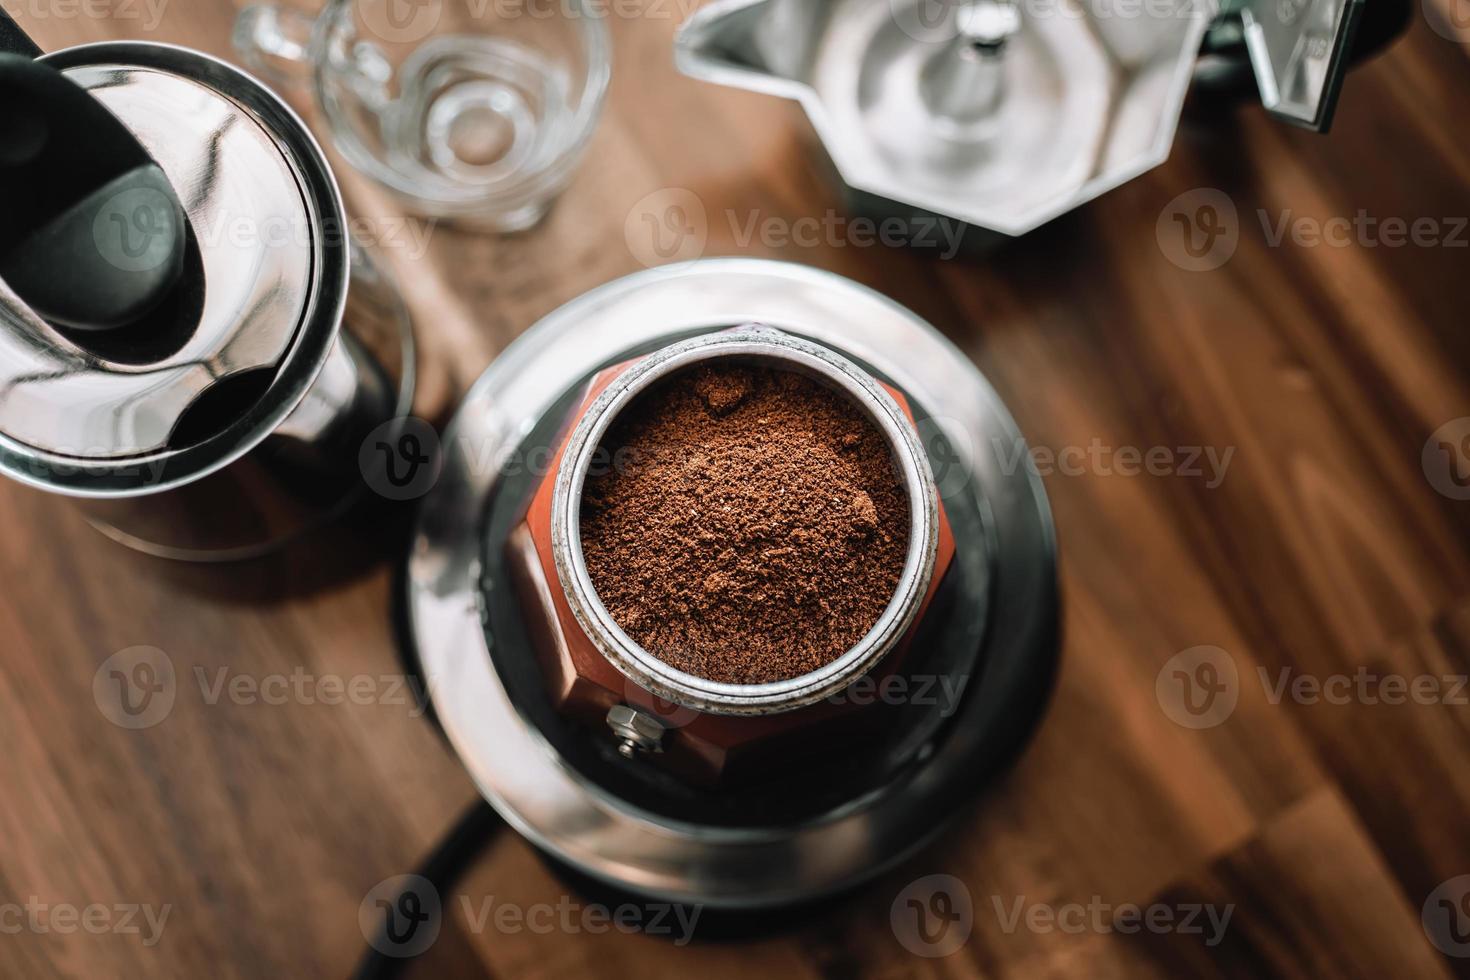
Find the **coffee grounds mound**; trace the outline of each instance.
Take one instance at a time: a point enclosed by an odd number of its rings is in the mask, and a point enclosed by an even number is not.
[[[686,673],[721,682],[755,684],[792,678],[821,668],[851,648],[873,627],[896,591],[909,545],[908,499],[882,434],[845,396],[797,373],[761,367],[699,366],[651,386],[623,411],[606,434],[599,458],[613,463],[588,477],[581,505],[581,537],[586,566],[602,603],[625,632],[651,654]]]

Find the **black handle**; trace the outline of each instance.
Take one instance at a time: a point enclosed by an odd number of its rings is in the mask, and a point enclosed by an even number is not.
[[[10,53],[33,59],[41,55],[42,51],[18,24],[9,13],[0,7],[0,53]]]
[[[106,331],[138,323],[170,294],[182,276],[188,229],[185,213],[168,179],[134,135],[91,94],[45,63],[13,54],[0,54],[0,276],[34,311],[56,326],[84,331]]]

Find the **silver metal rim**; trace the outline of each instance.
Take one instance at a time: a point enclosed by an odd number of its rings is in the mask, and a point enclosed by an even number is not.
[[[481,462],[517,445],[569,387],[631,348],[694,331],[758,321],[840,347],[854,359],[874,366],[899,387],[928,399],[924,408],[971,433],[1024,447],[1022,437],[1000,399],[965,355],[909,310],[851,280],[807,267],[765,260],[714,259],[642,272],[591,291],[540,321],[506,350],[472,388],[445,437],[444,467],[437,487],[425,500],[410,546],[406,579],[408,630],[443,729],[479,790],[517,832],[564,864],[613,886],[658,899],[732,908],[772,907],[819,897],[876,875],[932,839],[952,809],[945,780],[927,770],[944,757],[945,749],[907,780],[808,824],[780,829],[727,828],[673,821],[614,797],[570,767],[517,710],[494,666],[480,611],[483,582],[481,520],[499,473]],[[1027,643],[1049,631],[1055,611],[1054,534],[1041,480],[1026,469],[1006,471],[997,455],[963,439],[954,446],[976,480],[995,488],[1002,535],[1006,516],[1039,522],[1038,602],[1014,610]]]
[[[81,498],[112,498],[151,495],[202,479],[244,456],[279,426],[305,397],[321,370],[332,347],[346,307],[350,264],[346,240],[324,241],[320,238],[314,243],[315,283],[295,338],[269,394],[232,428],[197,446],[136,457],[100,461],[54,456],[0,435],[0,471],[22,483],[54,493]],[[213,87],[261,120],[276,136],[285,156],[298,171],[304,203],[316,228],[330,221],[345,230],[345,210],[338,185],[322,150],[300,117],[282,100],[253,77],[218,58],[190,49],[161,43],[122,41],[81,45],[49,54],[40,59],[57,68],[115,64],[169,71]],[[173,475],[156,482],[137,479],[155,464],[166,464]]]
[[[777,713],[808,705],[836,693],[890,652],[913,623],[931,581],[937,549],[937,497],[931,472],[914,429],[895,400],[862,369],[832,351],[769,328],[751,327],[698,337],[652,353],[619,376],[591,405],[573,432],[557,477],[552,510],[553,554],[565,594],[579,623],[611,663],[630,680],[677,704],[714,713],[736,715]],[[905,565],[895,594],[873,628],[845,654],[818,670],[785,680],[761,684],[721,683],[676,669],[645,650],[624,631],[601,602],[586,567],[580,535],[580,499],[599,442],[619,413],[652,384],[695,363],[731,356],[756,357],[777,362],[825,379],[848,395],[880,429],[901,472],[910,503],[910,539]]]

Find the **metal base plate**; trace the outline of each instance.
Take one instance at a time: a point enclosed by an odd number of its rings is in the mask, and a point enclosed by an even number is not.
[[[1054,533],[1041,482],[1026,465],[1026,445],[998,397],[963,354],[912,313],[852,281],[797,265],[727,258],[653,270],[600,287],[545,318],[508,349],[472,389],[445,437],[442,474],[422,510],[405,573],[407,632],[442,727],[482,793],[513,827],[558,862],[636,895],[721,908],[760,908],[798,903],[851,887],[919,848],[1024,746],[1043,710],[1054,672],[1057,624]],[[506,588],[485,539],[495,537],[519,495],[505,490],[538,464],[523,448],[543,443],[583,380],[607,364],[695,333],[754,321],[766,323],[839,349],[905,391],[918,407],[927,448],[945,447],[935,474],[947,509],[978,514],[957,544],[978,562],[961,592],[948,615],[968,648],[966,693],[944,730],[875,783],[810,794],[799,807],[779,816],[763,805],[726,813],[599,772],[527,705],[510,665],[527,661],[519,633],[505,623]]]

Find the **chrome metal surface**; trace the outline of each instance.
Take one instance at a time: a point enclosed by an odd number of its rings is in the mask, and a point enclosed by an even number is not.
[[[394,285],[383,278],[366,254],[354,249],[352,283],[344,324],[315,382],[295,408],[257,447],[224,467],[192,481],[152,494],[83,499],[78,503],[87,519],[103,534],[135,550],[168,559],[214,563],[246,560],[268,554],[341,516],[373,490],[383,476],[360,461],[365,436],[393,419],[407,417],[412,410],[416,365],[411,320]],[[382,464],[383,457],[374,457],[369,465]],[[396,436],[391,432],[383,438],[391,444]]]
[[[663,724],[653,717],[626,705],[615,705],[608,712],[606,720],[609,727],[619,739],[619,751],[625,758],[634,759],[641,753],[658,753],[662,751],[662,738],[665,732]]]
[[[571,436],[558,471],[552,507],[552,551],[567,600],[582,627],[610,663],[634,683],[680,705],[721,715],[771,714],[796,709],[832,695],[875,666],[897,644],[916,619],[933,575],[938,536],[938,497],[928,463],[914,427],[898,404],[869,374],[835,352],[774,329],[752,326],[708,334],[655,351],[619,375],[585,412]],[[909,500],[910,539],[905,564],[892,600],[867,635],[837,659],[813,672],[784,680],[760,684],[722,683],[678,670],[642,648],[620,626],[599,599],[586,567],[581,544],[580,521],[582,491],[600,441],[621,411],[652,385],[693,365],[716,359],[754,360],[808,375],[847,396],[872,422],[887,442]]]
[[[1021,26],[1020,11],[1014,0],[971,0],[959,7],[956,11],[958,39],[991,52],[1001,47],[1018,32]]]
[[[1346,70],[1355,25],[1363,6],[1363,0],[1253,0],[1241,10],[1246,42],[1264,106],[1277,117],[1311,129],[1324,130],[1329,124]]]
[[[192,349],[200,357],[222,356],[230,369],[264,358],[278,367],[269,394],[223,434],[196,446],[160,446],[157,436],[176,420],[194,380],[151,390],[156,365],[139,365],[128,371],[100,361],[59,336],[21,338],[18,331],[3,332],[12,345],[65,359],[81,393],[74,401],[46,395],[26,399],[26,392],[45,392],[46,382],[29,374],[11,379],[3,402],[12,404],[0,432],[0,468],[16,479],[56,492],[89,498],[149,494],[199,479],[247,453],[291,413],[313,383],[332,346],[345,304],[350,270],[340,194],[319,147],[294,112],[259,83],[226,63],[186,49],[148,43],[112,42],[56,51],[43,59],[58,69],[100,82],[104,78],[133,79],[142,94],[163,90],[189,100],[166,115],[173,121],[156,131],[145,111],[134,121],[140,141],[159,158],[191,216],[202,207],[200,193],[214,189],[230,207],[244,208],[247,202],[218,183],[199,184],[201,174],[229,173],[251,186],[252,175],[239,173],[234,163],[202,156],[198,147],[159,145],[191,110],[225,125],[225,146],[244,148],[248,163],[287,168],[296,186],[295,203],[277,202],[293,234],[308,234],[307,273],[310,289],[300,310],[290,301],[277,311],[286,314],[286,326],[250,321],[262,338],[238,337],[239,319],[251,316],[249,310],[209,304],[210,326]],[[218,290],[225,299],[269,301],[246,272],[221,268]],[[54,435],[39,442],[67,442],[54,434],[79,425],[81,437],[94,440],[52,450],[25,440],[51,430]],[[269,261],[264,279],[289,291],[302,273]],[[213,233],[223,236],[224,259],[243,257],[230,246],[230,229],[213,226]],[[163,375],[195,372],[199,366],[171,362],[160,369]],[[264,219],[273,214],[252,203],[238,215]],[[247,229],[263,241],[268,225]],[[215,132],[206,128],[187,130],[195,138]],[[336,221],[336,238],[319,233]],[[284,257],[303,254],[291,243]],[[227,219],[208,206],[201,214]],[[206,280],[206,294],[217,292],[213,280]],[[288,349],[276,355],[284,332]],[[213,243],[200,240],[201,254]],[[270,147],[274,162],[261,155]],[[196,238],[211,229],[196,228]]]
[[[921,72],[921,96],[935,116],[959,123],[975,122],[991,116],[999,109],[1006,89],[1006,63],[1003,56],[1008,42],[1021,28],[1020,11],[1010,0],[981,0],[965,7],[959,12],[955,36],[944,53],[929,59]]]
[[[261,555],[340,512],[366,489],[356,452],[365,432],[411,410],[414,362],[411,327],[397,291],[349,241],[341,196],[320,148],[298,116],[259,82],[220,60],[186,49],[150,43],[117,42],[66,49],[44,59],[97,96],[132,129],[168,175],[189,215],[203,273],[202,315],[180,324],[179,346],[143,364],[82,348],[34,317],[6,290],[0,295],[0,473],[53,493],[82,498],[89,519],[113,539],[154,554],[206,562]],[[198,402],[241,376],[259,378],[261,395],[218,414],[218,424],[183,439],[179,423]],[[353,335],[340,332],[345,313]]]
[[[1163,162],[1168,155],[1202,35],[1218,10],[1215,0],[1159,0],[1126,17],[1091,0],[1066,0],[1015,7],[992,0],[942,4],[937,22],[929,0],[719,0],[699,10],[681,30],[675,47],[678,66],[692,77],[800,100],[846,183],[860,191],[1011,235],[1022,234]]]
[[[517,831],[557,859],[593,877],[638,894],[723,907],[774,906],[827,894],[879,873],[927,841],[984,777],[985,752],[1005,752],[998,729],[980,714],[1023,700],[1009,680],[1055,655],[1056,604],[1053,530],[1040,480],[1029,468],[1006,464],[1025,443],[999,398],[964,355],[912,312],[849,280],[805,267],[759,260],[718,259],[641,273],[597,289],[548,316],[511,345],[473,387],[444,438],[444,472],[422,508],[409,555],[406,586],[410,634],[442,727],[482,793]],[[658,816],[614,796],[569,765],[517,709],[494,665],[482,616],[482,520],[502,474],[484,461],[507,458],[567,391],[633,349],[648,349],[693,333],[758,321],[841,350],[918,399],[957,457],[941,493],[980,493],[993,523],[996,600],[983,659],[991,671],[966,701],[945,740],[901,781],[798,826],[750,829],[683,822]]]
[[[279,151],[271,134],[225,94],[196,80],[152,68],[115,63],[70,68],[64,74],[96,97],[136,135],[179,192],[200,247],[206,289],[202,314],[187,341],[169,356],[146,364],[120,363],[95,354],[48,329],[40,337],[22,338],[11,331],[0,332],[0,382],[9,394],[0,403],[0,431],[20,442],[58,455],[97,458],[129,457],[163,450],[185,410],[218,382],[247,371],[277,366],[286,355],[308,307],[319,262],[314,252],[315,226],[292,163]],[[125,235],[119,251],[125,258],[129,240],[151,234],[147,228],[97,228],[95,235]]]

